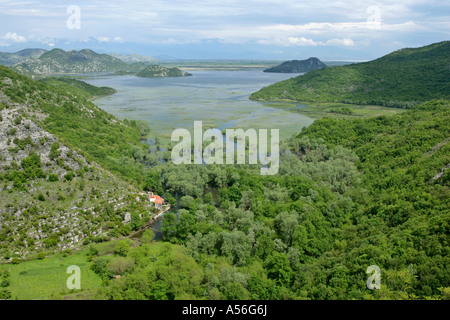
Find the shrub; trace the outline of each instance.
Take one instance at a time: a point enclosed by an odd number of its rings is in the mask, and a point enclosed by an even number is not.
[[[130,249],[130,245],[126,240],[122,240],[118,242],[115,248],[115,253],[121,256],[126,256],[128,253]]]
[[[72,181],[74,176],[73,172],[71,171],[70,171],[64,176],[64,180],[68,181]]]
[[[37,258],[40,260],[44,259],[46,256],[45,252],[39,252]]]
[[[109,271],[113,274],[118,274],[120,275],[133,268],[135,263],[133,258],[125,257],[116,257],[109,262],[107,266],[108,271]]]
[[[52,160],[53,160],[58,157],[59,157],[60,153],[60,151],[58,151],[60,145],[58,141],[55,141],[52,146],[49,154],[49,158]]]
[[[55,182],[59,180],[57,175],[55,174],[50,174],[48,178],[48,181],[53,182]]]
[[[11,292],[9,290],[3,289],[1,290],[0,291],[0,299],[10,299],[11,297]]]

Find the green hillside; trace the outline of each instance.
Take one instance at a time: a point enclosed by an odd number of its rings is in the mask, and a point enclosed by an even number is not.
[[[137,186],[142,180],[146,146],[141,143],[141,137],[146,131],[145,127],[139,128],[139,124],[120,121],[96,107],[87,98],[104,89],[84,85],[79,81],[68,81],[81,87],[76,88],[65,82],[52,79],[45,84],[20,75],[5,67],[0,68],[0,199],[0,260],[16,262],[31,255],[36,257],[39,252],[58,250],[70,250],[94,241],[98,242],[130,233],[133,227],[123,222],[125,213],[141,214],[139,220],[147,221],[150,217],[149,202],[137,200],[140,190],[125,180],[133,181]]]
[[[318,58],[312,57],[306,60],[293,60],[284,62],[277,66],[270,68],[264,70],[263,72],[289,73],[305,73],[309,72],[313,70],[325,68],[328,66],[322,62]]]
[[[69,73],[98,72],[113,71],[119,68],[126,66],[126,63],[119,59],[106,54],[99,54],[89,49],[84,49],[79,51],[73,50],[67,52],[61,49],[53,49],[46,52],[38,58],[30,58],[22,61],[14,65],[13,69],[20,73],[27,74],[45,75],[46,74]]]
[[[0,91],[9,99],[10,103],[30,104],[46,115],[41,121],[43,128],[74,146],[82,150],[90,160],[96,161],[107,169],[120,174],[127,179],[132,177],[136,181],[142,180],[143,162],[147,159],[142,155],[146,147],[141,142],[141,136],[148,134],[148,128],[141,122],[131,121],[122,122],[107,113],[88,100],[84,94],[77,94],[72,87],[61,86],[59,81],[57,86],[47,85],[43,83],[18,74],[5,67],[0,67],[0,78],[5,79],[0,85]],[[142,163],[135,163],[135,158],[141,159]]]
[[[42,54],[46,52],[48,50],[40,49],[24,49],[17,52],[12,53],[4,52],[0,52],[0,65],[11,66],[19,62],[28,58],[39,58]]]
[[[368,62],[336,67],[320,69],[295,78],[273,84],[251,95],[250,99],[257,100],[290,100],[306,102],[340,102],[358,104],[372,104],[397,107],[409,107],[431,99],[450,98],[450,41],[446,41],[419,48],[402,49],[375,60]]]
[[[63,77],[50,77],[39,80],[41,82],[53,87],[57,87],[62,90],[66,90],[66,92],[71,92],[72,94],[82,96],[87,99],[94,99],[99,97],[113,94],[118,91],[114,89],[109,87],[97,87],[76,79]]]

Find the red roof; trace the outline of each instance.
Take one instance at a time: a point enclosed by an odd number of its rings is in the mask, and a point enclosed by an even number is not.
[[[157,195],[153,195],[149,197],[152,201],[154,198],[154,202],[160,204],[162,204],[164,201],[164,199]]]

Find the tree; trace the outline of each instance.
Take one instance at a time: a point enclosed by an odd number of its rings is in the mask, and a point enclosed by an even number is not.
[[[125,257],[128,253],[130,249],[130,245],[127,240],[120,240],[116,245],[115,249],[115,253],[121,256],[123,256]]]
[[[127,271],[132,269],[133,268],[135,264],[133,259],[128,257],[116,257],[109,262],[107,266],[107,270],[113,274],[116,275],[121,275]]]
[[[181,197],[180,202],[180,207],[184,209],[189,209],[192,204],[196,202],[195,201],[194,198],[188,195]]]
[[[163,218],[162,227],[161,229],[163,233],[165,239],[169,241],[176,241],[175,237],[177,232],[177,218],[175,214],[169,211],[164,214]]]
[[[155,237],[155,232],[151,229],[149,228],[144,231],[142,236],[140,240],[141,243],[146,244],[151,243]]]
[[[205,204],[209,204],[213,205],[214,203],[214,201],[213,196],[211,192],[207,192],[209,193],[206,193],[203,199],[203,203]]]
[[[221,254],[225,256],[233,263],[239,266],[245,265],[251,253],[251,245],[249,240],[242,231],[233,230],[232,232],[228,232],[224,231],[220,233],[221,247]]]
[[[283,241],[285,243],[289,246],[291,245],[293,236],[297,226],[298,226],[298,215],[294,213],[290,214],[285,212],[281,212],[274,220],[274,226],[277,233]]]
[[[140,215],[137,213],[133,213],[131,216],[130,227],[131,225],[132,230],[138,230],[142,225],[142,223]]]
[[[289,287],[291,283],[294,273],[289,265],[289,261],[287,256],[281,253],[277,252],[273,252],[273,253],[267,260],[265,264],[265,268],[267,269],[268,278],[272,279],[282,286]]]
[[[195,234],[196,228],[196,221],[195,216],[188,211],[183,209],[182,208],[179,212],[180,217],[177,226],[177,238],[181,240],[181,242],[185,242],[189,234]]]

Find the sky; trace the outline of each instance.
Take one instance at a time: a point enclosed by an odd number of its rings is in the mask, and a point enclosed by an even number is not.
[[[417,47],[450,39],[450,1],[419,0],[337,1],[311,0],[307,1],[253,0],[202,0],[198,1],[170,0],[87,1],[83,0],[25,1],[0,0],[0,51],[13,52],[26,48],[77,50],[85,48],[104,53],[138,54],[163,59],[258,59],[275,60],[304,59],[314,56],[322,60],[340,60],[359,61],[375,59],[395,50],[407,47]]]

